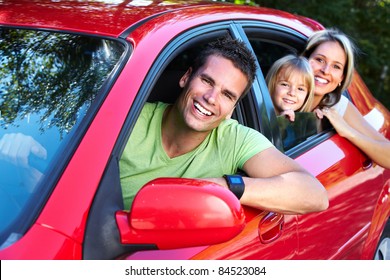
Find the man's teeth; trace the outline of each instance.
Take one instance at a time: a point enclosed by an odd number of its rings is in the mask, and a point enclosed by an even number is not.
[[[315,77],[315,80],[319,82],[319,83],[326,84],[329,82],[325,79],[319,77]]]
[[[209,116],[213,115],[212,114],[211,112],[202,107],[199,103],[195,102],[194,101],[194,105],[198,110],[199,111],[203,114]]]

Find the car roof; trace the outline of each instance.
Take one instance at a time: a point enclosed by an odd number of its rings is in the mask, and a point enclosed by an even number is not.
[[[321,29],[321,25],[310,19],[271,9],[251,7],[226,3],[205,1],[154,1],[138,0],[130,1],[108,0],[83,1],[73,0],[14,0],[12,1],[0,1],[0,25],[15,26],[31,28],[50,29],[101,35],[115,37],[119,37],[123,34],[128,34],[136,27],[150,20],[170,14],[170,18],[166,18],[158,24],[171,24],[179,20],[185,20],[189,18],[203,18],[203,21],[211,21],[236,18],[241,19],[259,19],[267,21],[285,22],[289,26],[303,33],[308,30]]]

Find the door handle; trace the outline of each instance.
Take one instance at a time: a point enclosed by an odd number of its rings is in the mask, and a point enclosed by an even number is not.
[[[370,158],[366,158],[362,163],[362,166],[363,170],[366,170],[372,167],[373,166],[373,162]]]
[[[271,243],[282,235],[284,223],[284,215],[279,213],[269,212],[268,214],[263,217],[259,223],[258,228],[259,240],[260,238],[261,243],[266,244]]]

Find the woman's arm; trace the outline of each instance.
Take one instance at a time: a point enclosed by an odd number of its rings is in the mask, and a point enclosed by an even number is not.
[[[323,115],[327,117],[339,135],[349,140],[375,162],[379,165],[385,168],[390,168],[390,141],[372,127],[364,118],[353,104],[349,102],[344,117],[340,116],[333,108],[326,108],[321,110],[317,115]]]

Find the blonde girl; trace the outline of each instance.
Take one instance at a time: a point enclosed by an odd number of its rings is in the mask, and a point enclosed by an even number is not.
[[[274,106],[277,115],[285,115],[290,121],[294,121],[295,117],[295,112],[310,112],[312,107],[314,88],[314,77],[308,60],[304,57],[291,54],[279,59],[273,64],[268,73],[266,79],[268,87]]]

